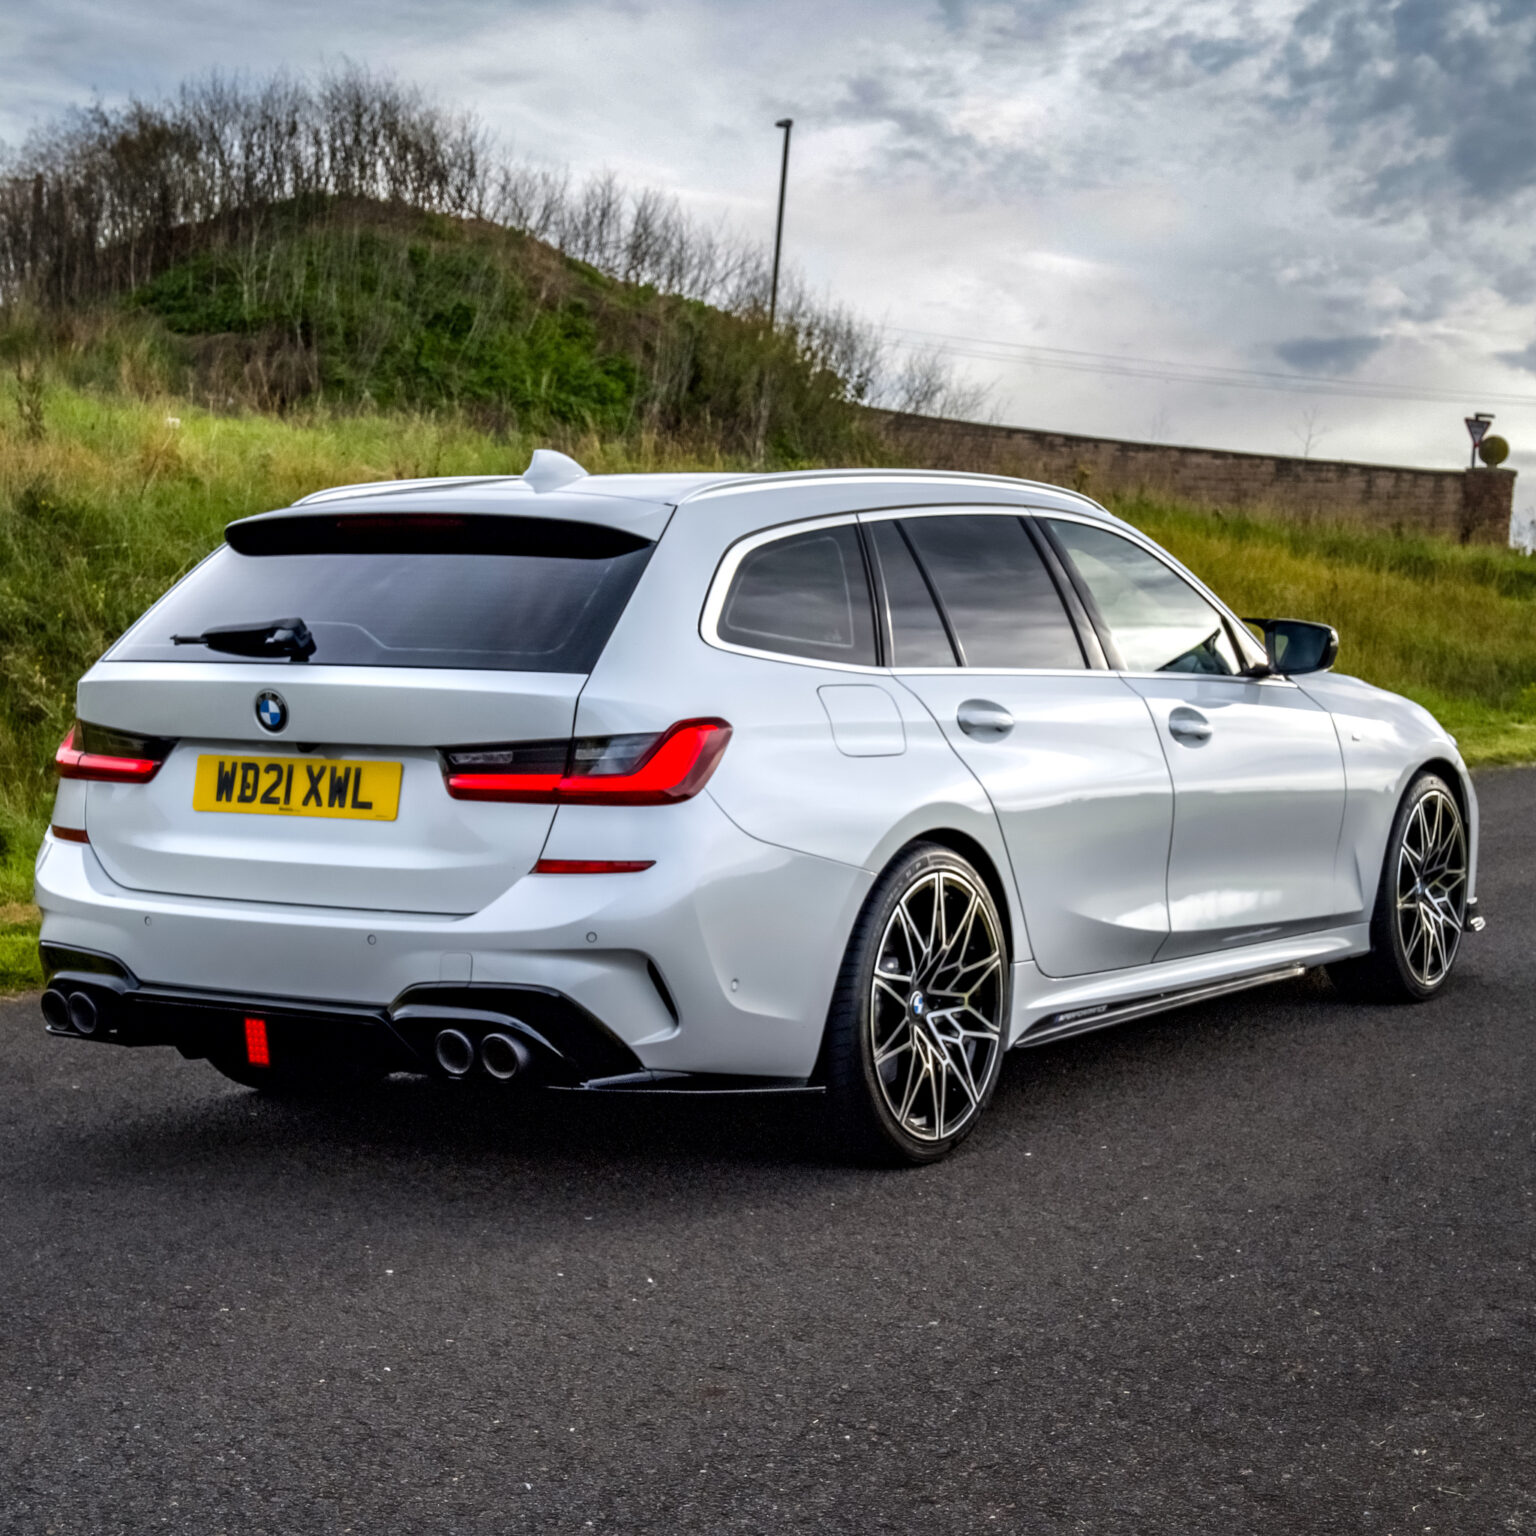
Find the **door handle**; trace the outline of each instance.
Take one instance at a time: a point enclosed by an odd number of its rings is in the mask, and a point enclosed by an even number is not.
[[[1171,711],[1168,722],[1169,734],[1184,745],[1197,746],[1209,741],[1212,735],[1212,729],[1208,720],[1198,711],[1184,705]]]
[[[1014,718],[1004,707],[987,700],[971,699],[960,704],[957,711],[957,723],[964,733],[977,740],[999,740],[1007,736],[1014,727]]]

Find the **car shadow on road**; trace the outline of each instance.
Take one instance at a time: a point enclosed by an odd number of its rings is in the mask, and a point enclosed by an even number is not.
[[[506,1091],[399,1076],[353,1098],[273,1099],[223,1082],[204,1063],[180,1063],[146,1051],[130,1064],[143,1083],[115,1082],[135,1108],[109,1125],[57,1130],[57,1153],[76,1169],[130,1180],[169,1179],[232,1187],[295,1175],[344,1180],[355,1188],[477,1191],[493,1204],[498,1190],[521,1202],[562,1201],[568,1186],[611,1184],[641,1198],[649,1182],[732,1189],[838,1186],[907,1177],[948,1181],[972,1159],[1006,1157],[1019,1142],[1088,1116],[1110,1123],[1139,1115],[1141,1103],[1174,1085],[1198,1096],[1210,1082],[1238,1072],[1233,1049],[1262,1066],[1289,1059],[1359,1010],[1346,1010],[1321,980],[1303,978],[1233,1001],[1207,1004],[1007,1056],[993,1108],[958,1155],[935,1168],[906,1173],[841,1165],[821,1132],[822,1099],[790,1096],[701,1097]]]

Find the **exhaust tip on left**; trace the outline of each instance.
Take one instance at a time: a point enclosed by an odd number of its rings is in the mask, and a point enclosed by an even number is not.
[[[45,1019],[49,1026],[58,1029],[69,1029],[71,1026],[68,1000],[64,993],[54,988],[50,988],[43,993],[40,1005]]]
[[[438,1032],[435,1042],[435,1055],[439,1066],[450,1077],[461,1078],[468,1074],[474,1065],[476,1054],[474,1042],[463,1032],[457,1029],[445,1028]]]

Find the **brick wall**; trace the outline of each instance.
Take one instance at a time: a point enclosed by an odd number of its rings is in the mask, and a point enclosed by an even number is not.
[[[875,414],[879,432],[904,459],[926,466],[1011,474],[1077,488],[1091,495],[1145,492],[1221,507],[1246,507],[1309,519],[1362,522],[1472,542],[1506,544],[1509,538],[1515,472],[1506,470],[1430,470],[1148,444],[882,412]]]

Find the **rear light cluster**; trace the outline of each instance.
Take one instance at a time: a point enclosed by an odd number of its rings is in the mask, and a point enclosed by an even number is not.
[[[664,732],[445,750],[445,777],[449,794],[457,799],[553,804],[658,805],[688,800],[706,785],[730,739],[731,726],[721,719],[699,719],[679,722]]]
[[[144,783],[154,778],[175,744],[172,740],[139,736],[77,721],[57,750],[55,762],[60,778],[122,783]]]

